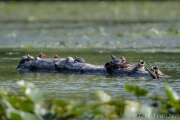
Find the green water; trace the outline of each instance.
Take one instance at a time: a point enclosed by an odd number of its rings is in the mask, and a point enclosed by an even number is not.
[[[0,61],[1,65],[0,68],[0,86],[8,87],[12,89],[11,92],[19,92],[19,88],[16,84],[16,81],[21,80],[29,81],[35,84],[40,90],[46,98],[67,99],[75,99],[82,98],[87,99],[90,101],[95,99],[91,95],[97,90],[103,90],[110,94],[115,98],[121,99],[123,98],[132,99],[136,99],[133,96],[125,91],[124,87],[125,83],[136,84],[145,88],[151,92],[155,94],[164,94],[164,85],[169,84],[178,92],[180,92],[180,78],[180,60],[179,62],[180,57],[180,53],[148,53],[126,52],[118,52],[114,51],[108,52],[96,49],[92,50],[84,49],[86,50],[72,50],[50,49],[32,49],[34,50],[28,49],[0,49]],[[100,65],[102,65],[106,62],[110,60],[110,54],[113,54],[117,56],[126,56],[127,60],[133,63],[137,63],[137,61],[141,59],[146,61],[146,65],[149,67],[154,65],[158,65],[163,72],[171,77],[170,78],[157,80],[137,78],[125,77],[118,77],[95,75],[80,75],[72,74],[50,73],[20,73],[17,71],[15,69],[18,63],[18,59],[22,56],[28,53],[29,54],[35,56],[42,51],[47,57],[51,58],[56,54],[61,57],[74,56],[78,56],[82,57],[89,63]]]

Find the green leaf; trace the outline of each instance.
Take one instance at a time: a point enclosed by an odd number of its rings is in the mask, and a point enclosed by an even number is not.
[[[111,111],[104,106],[103,105],[99,105],[97,106],[92,109],[92,113],[97,114],[101,114],[110,113]]]
[[[0,99],[0,114],[5,114],[5,109],[3,105],[2,107],[1,101]]]
[[[6,111],[8,118],[12,120],[38,120],[36,116],[30,113],[17,110],[13,108],[8,108]]]
[[[34,110],[32,102],[28,101],[30,100],[24,99],[20,99],[20,97],[16,96],[11,96],[13,97],[9,97],[6,99],[14,108],[24,110],[22,111],[33,112]]]
[[[54,100],[52,103],[58,106],[59,106],[63,107],[68,105],[68,102],[67,102],[63,100]]]
[[[168,97],[169,101],[173,102],[179,100],[179,97],[177,93],[175,93],[177,92],[173,90],[173,88],[168,85],[166,85],[165,88],[166,93]]]
[[[74,108],[84,106],[86,102],[86,101],[82,99],[78,99],[80,100],[72,101],[70,105]]]
[[[126,90],[130,92],[135,92],[133,93],[137,96],[146,96],[148,92],[148,91],[138,86],[134,85],[130,85],[126,84],[125,87]]]
[[[70,114],[77,115],[81,115],[85,112],[87,112],[88,108],[88,106],[86,104],[86,100],[82,99],[78,99],[80,100],[72,101],[70,104],[70,105],[72,108],[70,112],[72,113]]]
[[[33,102],[36,104],[43,104],[44,103],[42,95],[36,87],[31,83],[23,81],[18,81],[17,83],[21,88],[26,96]]]
[[[81,115],[85,112],[86,112],[85,106],[84,108],[77,108],[79,109],[75,108],[77,109],[72,109],[71,112],[73,115]]]
[[[111,96],[106,93],[103,91],[97,91],[96,94],[102,103],[103,102],[107,102],[111,101]]]

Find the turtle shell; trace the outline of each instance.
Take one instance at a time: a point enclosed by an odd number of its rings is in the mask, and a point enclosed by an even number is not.
[[[122,60],[117,58],[114,59],[110,62],[115,65],[120,65],[122,62]]]
[[[120,65],[122,62],[122,60],[118,58],[117,58],[113,55],[111,55],[112,60],[111,61],[110,63],[114,65]]]
[[[46,56],[46,55],[41,52],[40,53],[37,57],[44,59],[48,58]]]
[[[75,57],[74,62],[76,62],[85,63],[85,60],[84,59],[79,57]]]
[[[19,65],[24,64],[25,61],[30,61],[34,60],[34,57],[28,54],[28,55],[23,56],[19,61]]]

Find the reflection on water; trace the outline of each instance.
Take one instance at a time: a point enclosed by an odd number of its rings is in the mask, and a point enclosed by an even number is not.
[[[76,98],[85,98],[90,101],[94,99],[90,97],[96,90],[103,90],[110,94],[114,97],[120,99],[125,98],[132,99],[136,99],[131,93],[127,93],[124,88],[124,84],[136,84],[145,88],[151,92],[155,94],[164,94],[164,85],[168,83],[178,92],[180,92],[179,85],[180,87],[180,63],[179,61],[180,57],[180,53],[146,53],[124,52],[102,52],[98,50],[92,50],[94,51],[89,50],[71,51],[72,50],[66,51],[57,51],[54,49],[46,49],[44,50],[40,49],[36,49],[32,50],[28,49],[24,50],[25,49],[1,49],[0,52],[0,86],[9,87],[13,88],[12,92],[17,91],[19,92],[19,87],[14,83],[19,80],[24,80],[29,81],[35,84],[45,96],[47,98],[67,99]],[[110,54],[113,54],[117,56],[125,56],[129,62],[136,63],[141,59],[145,60],[147,67],[154,65],[158,65],[163,72],[171,77],[167,79],[156,80],[146,79],[133,78],[129,77],[118,77],[95,75],[84,75],[53,73],[20,73],[17,71],[15,69],[18,64],[18,59],[22,56],[28,53],[31,55],[36,56],[41,50],[49,58],[54,56],[54,54],[58,54],[61,57],[74,56],[78,56],[82,57],[89,63],[100,65],[102,65],[106,62],[110,60]]]

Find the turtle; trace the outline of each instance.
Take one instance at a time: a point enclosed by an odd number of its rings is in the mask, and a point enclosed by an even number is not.
[[[134,64],[127,62],[125,57],[123,56],[122,56],[119,58],[123,61],[122,62],[120,66],[122,68],[134,68],[136,66]]]
[[[120,57],[120,58],[122,61],[122,63],[126,63],[126,58],[123,56]]]
[[[75,56],[74,62],[86,63],[84,62],[86,61],[82,58]]]
[[[60,59],[60,58],[57,54],[56,56],[55,54],[54,59]]]
[[[151,75],[153,79],[159,79],[161,77],[166,76],[160,71],[158,66],[152,66],[150,71],[146,66],[146,68],[149,72]]]
[[[112,60],[111,60],[110,64],[116,68],[119,68],[122,62],[122,60],[118,58],[117,58],[113,55],[111,55]]]
[[[42,59],[46,59],[47,58],[41,51],[40,54],[36,57],[38,57]]]
[[[157,76],[164,76],[164,74],[160,71],[158,66],[153,66],[152,65],[151,70],[156,73]]]
[[[145,61],[141,60],[139,60],[138,65],[132,70],[137,71],[145,71]]]
[[[140,70],[145,70],[145,66],[144,68],[145,64],[145,61],[141,60],[140,59],[138,63],[139,69]]]
[[[28,54],[24,56],[19,60],[19,65],[18,66],[22,65],[23,64],[27,61],[33,61],[34,59],[34,57]]]
[[[70,62],[74,62],[74,59],[71,57],[67,57],[65,61],[65,64],[68,64]]]

